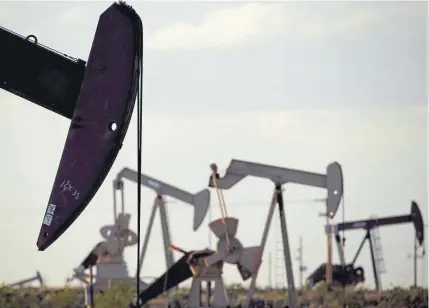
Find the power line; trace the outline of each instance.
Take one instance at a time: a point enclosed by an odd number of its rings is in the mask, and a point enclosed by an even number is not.
[[[269,205],[266,200],[253,200],[249,201],[243,200],[239,200],[241,201],[228,201],[227,204],[236,207],[258,206],[269,206]],[[327,198],[321,198],[319,199],[297,199],[287,200],[283,201],[286,203],[290,203],[294,204],[299,203],[308,203],[306,204],[314,203],[325,202]],[[173,200],[167,200],[164,202],[169,203],[178,203],[181,201]]]

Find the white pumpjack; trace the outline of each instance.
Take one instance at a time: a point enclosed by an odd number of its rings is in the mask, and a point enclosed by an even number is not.
[[[239,240],[235,237],[238,225],[238,219],[229,217],[213,221],[209,225],[210,229],[218,238],[217,248],[215,252],[203,259],[199,259],[193,266],[194,274],[191,288],[188,299],[188,306],[191,308],[204,308],[211,307],[216,308],[220,307],[224,308],[229,305],[229,300],[224,285],[222,275],[223,263],[236,264],[243,281],[249,279],[258,268],[261,262],[262,254],[262,250],[261,246],[244,247]],[[202,300],[202,283],[207,283],[207,293],[205,297],[207,299],[203,305]],[[210,304],[211,298],[213,294],[212,302]]]

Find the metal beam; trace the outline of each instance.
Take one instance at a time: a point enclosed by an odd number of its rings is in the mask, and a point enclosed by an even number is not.
[[[228,167],[224,176],[217,179],[217,184],[220,189],[229,189],[248,176],[257,177],[271,180],[276,184],[281,185],[289,183],[293,183],[298,184],[315,187],[324,188],[328,190],[327,201],[328,211],[330,218],[334,217],[339,207],[343,194],[343,178],[341,166],[336,162],[332,163],[327,166],[326,174],[322,174],[304,171],[251,162],[234,159],[232,159]],[[209,186],[213,187],[212,179],[210,178]]]
[[[193,229],[196,231],[203,221],[207,213],[210,203],[210,193],[208,189],[204,189],[197,193],[193,194],[171,185],[151,177],[144,174],[140,174],[141,184],[155,191],[158,196],[168,196],[176,199],[193,206],[194,210]],[[135,171],[128,168],[123,168],[118,174],[116,178],[116,184],[121,183],[123,178],[134,182],[137,182],[139,174]]]
[[[360,229],[366,229],[364,230],[372,229],[377,227],[407,223],[412,222],[411,215],[404,215],[400,216],[395,216],[380,218],[361,220],[351,221],[337,224],[338,231],[342,231]]]
[[[418,205],[415,201],[411,201],[411,207],[410,214],[406,215],[390,216],[379,218],[368,219],[345,222],[336,224],[336,228],[337,232],[342,231],[358,229],[362,229],[369,230],[377,227],[393,225],[405,223],[413,223],[416,233],[418,243],[422,246],[424,239],[424,227],[423,218],[420,210]]]

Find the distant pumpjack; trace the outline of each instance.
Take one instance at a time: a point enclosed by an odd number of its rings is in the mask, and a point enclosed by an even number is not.
[[[376,290],[380,290],[380,285],[374,246],[371,236],[371,231],[377,227],[408,223],[413,223],[415,230],[415,239],[418,245],[422,247],[424,240],[424,225],[421,212],[416,202],[412,200],[411,205],[411,213],[407,215],[393,216],[378,218],[345,222],[333,226],[339,255],[341,261],[341,265],[334,265],[333,270],[333,278],[338,284],[347,285],[354,285],[364,280],[364,270],[360,267],[355,268],[355,263],[367,239],[370,246],[370,253]],[[366,232],[364,237],[351,263],[346,265],[343,247],[344,239],[342,239],[339,233],[341,231],[354,230],[363,228]],[[307,285],[310,287],[319,282],[324,280],[321,270],[326,264],[323,264],[307,278]]]

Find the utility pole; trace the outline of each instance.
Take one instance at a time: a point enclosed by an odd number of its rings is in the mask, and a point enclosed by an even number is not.
[[[328,214],[327,202],[326,204],[326,215],[327,235],[327,250],[328,250],[327,254],[328,260],[326,270],[326,282],[328,290],[329,291],[331,290],[332,286],[332,227],[330,223],[329,212]]]
[[[330,220],[327,204],[327,198],[326,200],[326,211],[323,213],[319,213],[320,218],[321,217],[325,217],[325,229],[327,244],[327,261],[325,275],[325,281],[327,288],[328,292],[332,290],[332,237],[333,229]]]
[[[209,227],[208,230],[208,245],[210,250],[212,247],[212,233]],[[211,208],[212,208],[210,205],[208,212],[209,218],[208,216],[209,220],[209,223],[211,223],[212,219],[212,212]]]
[[[417,242],[417,232],[415,232],[414,247],[414,286],[416,289],[417,285],[417,257],[418,259],[417,250],[418,249]]]
[[[302,238],[300,235],[299,240],[299,245],[298,252],[299,254],[297,259],[299,263],[299,284],[301,289],[303,286],[303,280],[304,282],[303,276],[304,272],[308,269],[307,268],[303,263],[303,249]]]
[[[269,252],[268,263],[268,288],[271,289],[272,287],[272,257],[271,252]]]
[[[418,250],[418,246],[417,233],[415,233],[414,245],[413,254],[413,263],[414,274],[413,276],[414,280],[414,284],[413,282],[414,287],[417,287],[418,263],[418,259],[423,259],[425,255],[425,250],[423,246],[423,250],[419,255]],[[428,227],[426,226],[428,225],[424,225],[424,228]]]

